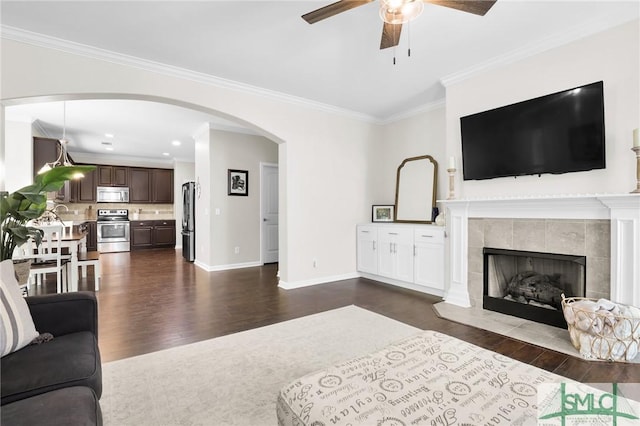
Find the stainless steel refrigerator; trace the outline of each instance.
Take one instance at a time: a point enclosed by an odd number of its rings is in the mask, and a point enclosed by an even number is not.
[[[182,250],[183,256],[187,261],[192,262],[195,260],[195,182],[187,182],[182,185],[183,214],[182,217]]]

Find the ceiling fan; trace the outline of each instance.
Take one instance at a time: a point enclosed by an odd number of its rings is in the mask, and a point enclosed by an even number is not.
[[[439,5],[482,16],[486,14],[497,0],[380,0],[381,5],[380,16],[384,23],[383,28],[380,49],[384,49],[398,45],[403,24],[417,17],[422,11],[424,2]],[[341,0],[303,15],[302,18],[310,24],[312,24],[346,11],[369,3],[375,0]]]

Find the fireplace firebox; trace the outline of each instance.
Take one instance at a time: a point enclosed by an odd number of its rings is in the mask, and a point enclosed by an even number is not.
[[[561,307],[562,293],[567,297],[584,297],[586,285],[586,256],[580,256],[490,248],[484,247],[483,252],[483,275],[484,281],[483,308],[494,311],[546,324],[566,329],[567,325]]]

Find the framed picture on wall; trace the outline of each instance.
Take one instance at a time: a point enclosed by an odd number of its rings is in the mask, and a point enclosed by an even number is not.
[[[228,169],[228,196],[248,196],[248,171],[242,170]]]
[[[393,222],[394,218],[394,205],[372,205],[372,222]]]

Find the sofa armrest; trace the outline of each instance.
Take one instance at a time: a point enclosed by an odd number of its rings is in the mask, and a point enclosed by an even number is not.
[[[93,292],[73,292],[67,293],[25,297],[34,322],[36,330],[40,333],[50,332],[54,337],[81,331],[91,331],[98,339],[98,311],[97,300]]]

